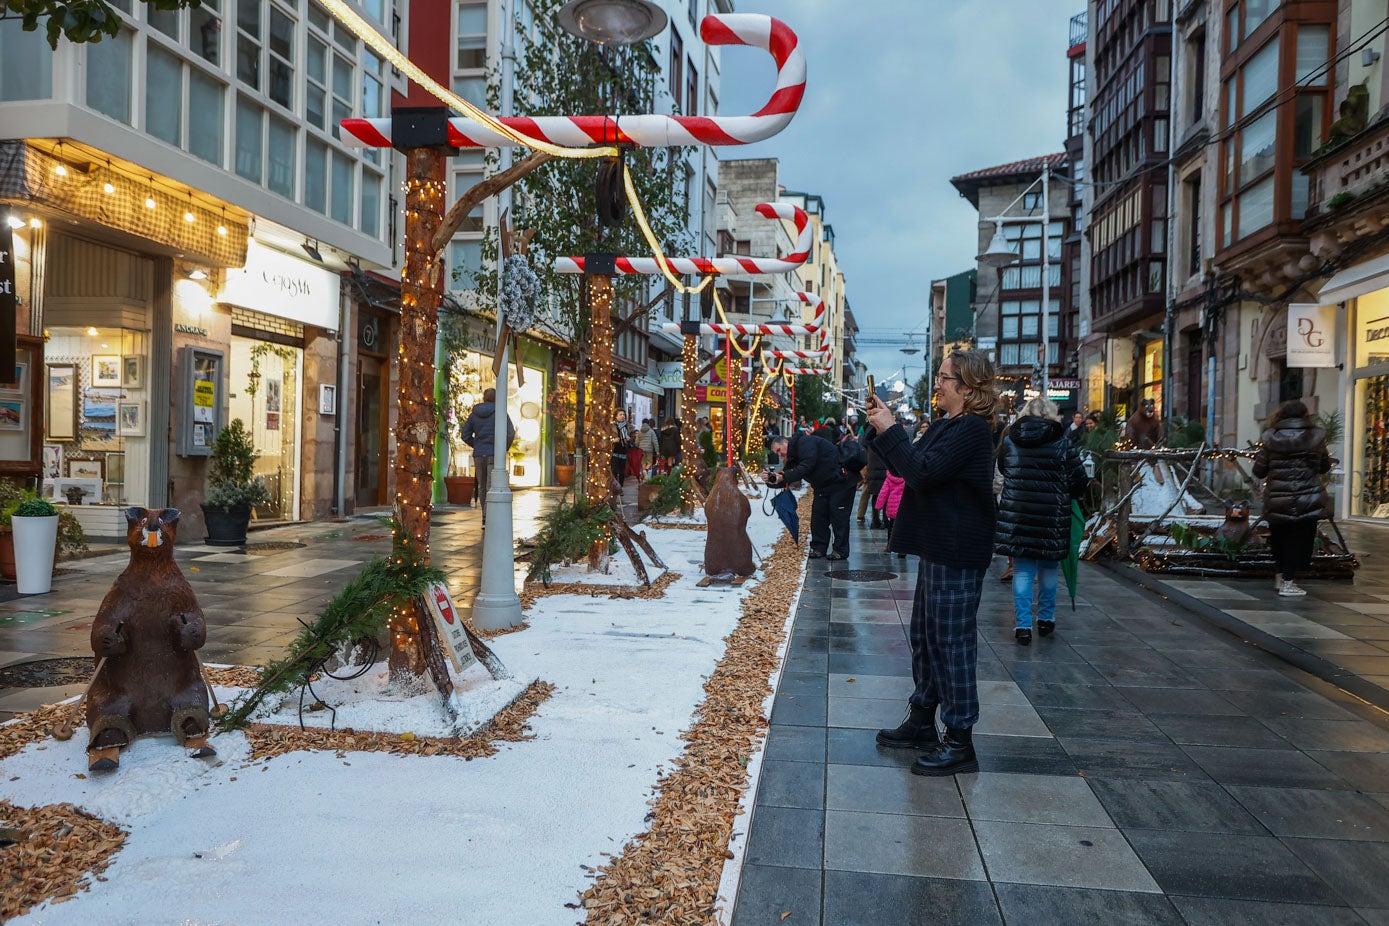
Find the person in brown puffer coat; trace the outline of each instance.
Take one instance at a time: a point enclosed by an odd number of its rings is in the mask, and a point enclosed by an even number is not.
[[[1294,582],[1296,574],[1310,566],[1318,521],[1332,516],[1329,498],[1319,476],[1331,467],[1324,430],[1309,419],[1307,407],[1301,401],[1290,401],[1282,404],[1270,418],[1253,464],[1254,477],[1265,479],[1264,516],[1270,528],[1270,543],[1278,572],[1274,581],[1281,597],[1302,597],[1307,593]]]

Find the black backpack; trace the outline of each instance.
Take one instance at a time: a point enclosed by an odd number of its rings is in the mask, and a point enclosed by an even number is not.
[[[859,474],[867,465],[867,455],[860,443],[850,436],[840,443],[838,448],[839,462],[842,469],[853,474]]]

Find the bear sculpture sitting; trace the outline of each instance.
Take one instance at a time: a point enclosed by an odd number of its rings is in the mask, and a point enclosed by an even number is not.
[[[85,715],[91,738],[88,749],[90,771],[107,771],[117,768],[120,748],[129,745],[140,734],[169,732],[195,756],[216,755],[209,742],[209,695],[196,651],[206,642],[206,622],[191,587],[175,563],[173,551],[180,512],[174,508],[148,509],[133,507],[125,511],[131,560],[104,597],[91,630],[91,645],[99,666],[89,691]]]

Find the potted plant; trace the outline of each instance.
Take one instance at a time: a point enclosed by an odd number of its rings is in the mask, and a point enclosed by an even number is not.
[[[459,454],[450,454],[450,474],[444,477],[447,500],[450,504],[467,507],[471,506],[476,486],[476,475],[466,475],[459,472]]]
[[[269,502],[269,494],[260,478],[253,475],[253,465],[258,456],[246,427],[240,419],[234,419],[219,431],[213,443],[208,481],[209,490],[201,505],[207,529],[205,544],[219,546],[244,546],[253,506]]]
[[[561,487],[569,487],[573,481],[575,470],[573,455],[569,453],[561,453],[556,455],[555,472],[556,484]]]
[[[44,594],[51,590],[54,561],[56,557],[59,511],[52,503],[36,496],[30,495],[13,506],[10,516],[15,552],[17,591],[22,594]]]

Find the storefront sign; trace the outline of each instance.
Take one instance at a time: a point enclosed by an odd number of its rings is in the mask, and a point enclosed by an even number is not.
[[[1083,384],[1079,378],[1051,378],[1048,383],[1049,390],[1079,390]]]
[[[0,370],[12,370],[16,363],[16,309],[15,270],[13,250],[13,231],[6,223],[0,226]]]
[[[1336,366],[1335,351],[1336,305],[1289,304],[1287,312],[1286,347],[1286,365],[1291,368],[1327,368]],[[1380,327],[1370,326],[1364,336],[1366,342],[1389,337],[1389,319],[1383,319]]]
[[[227,270],[225,284],[218,298],[220,302],[334,331],[338,330],[340,282],[338,275],[317,265],[250,242],[248,246],[245,268]]]
[[[665,389],[682,389],[684,384],[684,378],[683,363],[678,361],[672,362],[660,362],[656,364],[660,388]]]
[[[727,401],[728,397],[728,391],[726,386],[704,386],[702,385],[695,388],[695,402],[701,402],[722,403]]]
[[[175,328],[176,332],[200,336],[203,337],[208,337],[208,329],[182,324],[175,324]]]

